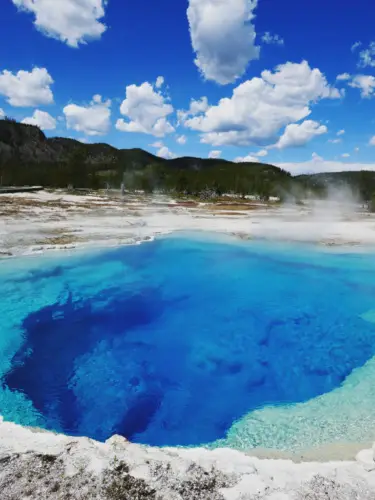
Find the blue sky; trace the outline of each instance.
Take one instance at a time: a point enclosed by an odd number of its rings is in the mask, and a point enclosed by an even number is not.
[[[40,125],[48,136],[66,136],[89,142],[106,142],[120,148],[141,147],[161,156],[192,156],[255,160],[279,164],[293,172],[375,168],[375,31],[369,1],[317,0],[313,2],[262,0],[113,0],[2,0],[0,41],[0,114]]]

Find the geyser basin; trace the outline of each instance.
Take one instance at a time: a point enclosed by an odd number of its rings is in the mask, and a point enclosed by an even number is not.
[[[139,246],[121,248],[96,254],[31,261],[5,261],[1,263],[0,366],[2,381],[0,412],[7,420],[104,440],[116,433],[136,442],[154,445],[194,446],[226,439],[217,443],[248,448],[255,446],[293,448],[295,437],[309,430],[306,446],[344,437],[335,434],[335,409],[326,398],[343,390],[354,369],[362,366],[375,355],[375,262],[371,255],[340,254],[299,246],[281,247],[277,245],[193,237],[172,236]],[[318,430],[326,417],[331,422],[326,439],[309,425],[320,410],[308,411],[311,404],[324,408]],[[355,420],[356,407],[346,410]],[[337,422],[344,417],[339,411]]]

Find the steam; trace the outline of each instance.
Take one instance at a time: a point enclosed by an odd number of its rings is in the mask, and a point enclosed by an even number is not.
[[[312,197],[305,200],[306,205],[310,211],[312,217],[317,218],[335,220],[342,220],[349,219],[362,211],[364,204],[358,192],[349,185],[343,184],[338,186],[330,184],[326,186],[326,192],[324,197],[319,199]]]
[[[272,217],[262,218],[262,223],[253,228],[253,235],[257,237],[280,240],[321,243],[326,245],[361,243],[374,239],[373,232],[370,228],[371,219],[363,219],[363,212],[367,211],[358,192],[348,185],[344,184],[337,185],[327,184],[322,195],[318,197],[316,193],[307,193],[303,188],[283,196],[283,204],[275,210]]]

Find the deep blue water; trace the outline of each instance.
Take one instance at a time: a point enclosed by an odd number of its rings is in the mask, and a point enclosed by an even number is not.
[[[281,247],[277,245],[186,237],[165,238],[139,246],[125,247],[96,254],[24,262],[17,266],[10,261],[0,264],[1,323],[0,370],[3,385],[0,397],[0,414],[17,422],[104,440],[116,433],[136,442],[157,445],[193,446],[223,438],[234,421],[253,410],[267,405],[292,404],[308,400],[338,387],[354,368],[361,366],[375,354],[375,325],[361,318],[362,314],[375,308],[375,259],[369,254],[338,254],[301,246]]]

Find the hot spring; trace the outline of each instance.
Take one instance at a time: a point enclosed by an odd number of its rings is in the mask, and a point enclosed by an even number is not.
[[[134,442],[159,446],[229,446],[241,449],[259,447],[291,450],[340,441],[361,441],[374,439],[375,367],[375,260],[372,254],[332,251],[301,245],[285,245],[188,235],[165,237],[149,243],[93,253],[7,260],[0,263],[0,372],[1,376],[0,413],[6,420],[74,435],[82,435],[103,441],[117,433]]]

